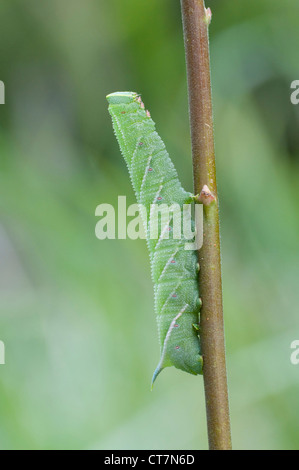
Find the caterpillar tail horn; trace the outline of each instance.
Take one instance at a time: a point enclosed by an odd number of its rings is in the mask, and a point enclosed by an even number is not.
[[[153,390],[154,383],[156,379],[160,373],[164,368],[161,364],[160,361],[157,367],[154,372],[151,383],[151,390]]]

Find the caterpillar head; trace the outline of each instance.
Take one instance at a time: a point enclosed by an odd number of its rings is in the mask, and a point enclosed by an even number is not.
[[[106,97],[110,105],[127,104],[132,103],[138,100],[139,95],[137,93],[133,92],[116,92],[108,95]]]

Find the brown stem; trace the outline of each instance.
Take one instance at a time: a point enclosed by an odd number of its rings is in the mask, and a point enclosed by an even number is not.
[[[209,446],[211,450],[226,450],[231,449],[231,440],[225,354],[222,297],[220,247],[218,202],[216,180],[211,91],[208,28],[208,17],[203,0],[181,0],[187,70],[188,85],[194,183],[195,195],[200,193],[206,184],[216,200],[204,206],[204,242],[199,254],[200,271],[199,280],[200,293],[203,303],[201,313],[201,343],[204,362],[204,380],[206,403]]]

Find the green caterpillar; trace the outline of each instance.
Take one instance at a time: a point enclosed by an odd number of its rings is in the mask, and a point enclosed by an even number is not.
[[[171,205],[175,202],[181,208],[194,200],[192,194],[185,191],[182,187],[173,164],[169,157],[163,142],[155,130],[155,125],[138,94],[131,92],[117,92],[107,96],[111,116],[115,133],[128,168],[138,204],[145,206],[149,221],[145,222],[155,296],[155,306],[161,350],[161,358],[153,376],[152,385],[158,375],[165,367],[172,366],[195,375],[202,374],[203,362],[200,350],[199,327],[199,316],[201,304],[198,288],[198,274],[199,266],[196,252],[185,249],[186,240],[183,235],[178,240],[173,236],[165,237],[165,231],[171,233],[175,230],[172,218],[167,221],[167,225],[161,223],[159,234],[156,239],[149,238],[150,229],[153,218],[152,208],[156,205],[164,204]]]

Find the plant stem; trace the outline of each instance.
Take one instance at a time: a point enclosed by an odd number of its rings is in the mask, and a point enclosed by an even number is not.
[[[199,276],[199,284],[200,294],[203,302],[200,321],[201,329],[201,344],[204,363],[203,367],[209,444],[210,450],[226,450],[231,449],[231,440],[225,354],[222,297],[219,220],[219,213],[216,180],[211,91],[208,28],[208,20],[204,0],[181,0],[182,15],[187,69],[193,169],[195,194],[199,194],[206,184],[217,200],[204,208],[204,242],[199,254],[200,271]]]

